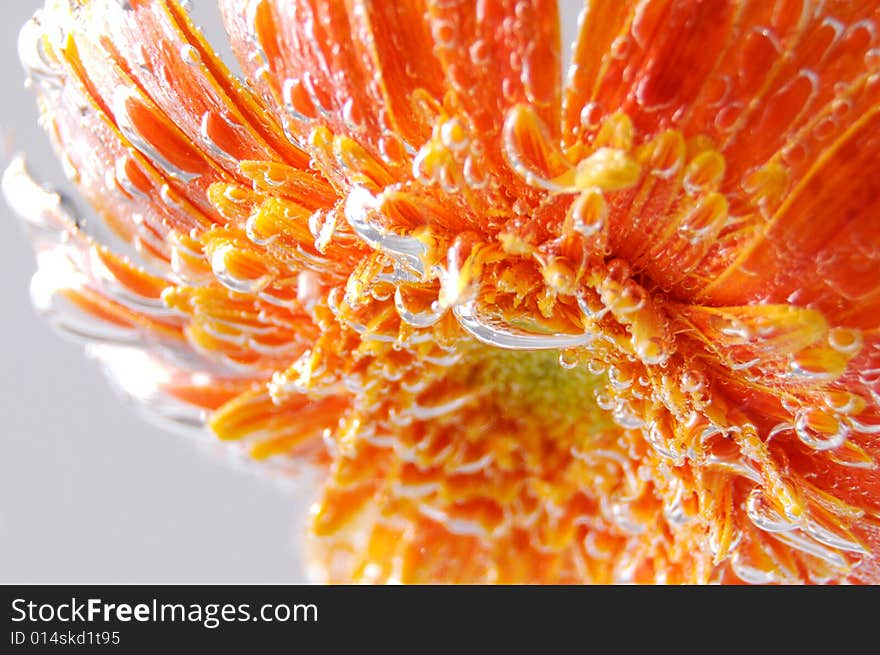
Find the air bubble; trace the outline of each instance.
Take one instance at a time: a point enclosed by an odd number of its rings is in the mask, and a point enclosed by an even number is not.
[[[842,445],[848,437],[850,429],[844,424],[832,415],[820,409],[812,408],[803,408],[796,413],[794,423],[795,432],[803,444],[820,451],[833,449]]]
[[[698,154],[688,165],[685,172],[683,183],[686,192],[693,195],[705,190],[715,190],[723,179],[725,168],[725,161],[722,155],[715,151],[709,150]]]
[[[574,334],[545,334],[529,333],[513,327],[496,318],[489,317],[479,312],[475,300],[455,306],[453,310],[461,326],[472,336],[485,344],[513,350],[552,350],[587,345],[593,341],[592,333]]]
[[[683,218],[679,226],[679,233],[691,243],[695,243],[714,238],[723,227],[727,220],[727,200],[719,193],[711,193],[699,201]]]
[[[603,194],[598,189],[588,189],[580,194],[574,201],[569,210],[572,220],[572,226],[575,231],[586,237],[594,236],[605,227],[608,214],[608,208]]]
[[[197,65],[201,60],[198,50],[194,46],[187,44],[182,46],[179,53],[182,60],[189,65]]]
[[[559,353],[558,360],[560,367],[567,370],[571,370],[577,367],[580,362],[580,351],[576,349],[564,349]]]
[[[466,128],[458,118],[453,118],[443,123],[440,130],[441,140],[444,146],[454,151],[461,151],[468,147],[469,140]]]
[[[793,529],[797,527],[774,508],[772,504],[765,496],[763,491],[760,487],[756,487],[751,491],[746,502],[746,508],[747,514],[754,525],[767,532],[785,532]]]
[[[389,232],[371,221],[371,216],[382,204],[381,200],[362,187],[355,187],[348,195],[344,209],[346,219],[358,236],[371,246],[391,256],[407,271],[415,274],[420,278],[425,274],[423,258],[427,251],[426,245],[418,239]]]
[[[633,376],[629,373],[616,366],[611,366],[608,370],[608,378],[611,385],[618,390],[624,390],[630,387],[633,382]]]
[[[844,328],[834,328],[829,331],[827,339],[830,346],[838,352],[848,355],[854,355],[860,351],[863,345],[863,339],[860,330]]]
[[[616,315],[625,315],[635,313],[644,308],[647,302],[647,293],[640,285],[633,283],[628,283],[624,287],[620,294],[614,299],[613,306]]]
[[[594,130],[599,127],[603,113],[601,107],[597,103],[591,102],[584,105],[580,113],[580,122],[582,127],[587,130]]]
[[[693,369],[687,369],[683,370],[680,381],[680,389],[686,393],[697,393],[703,390],[706,385],[706,378],[704,374]]]

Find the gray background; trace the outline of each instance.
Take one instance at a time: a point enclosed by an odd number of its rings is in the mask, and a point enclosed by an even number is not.
[[[61,339],[32,310],[28,294],[29,279],[35,268],[30,246],[4,202],[0,201],[0,260],[3,274],[0,344],[0,582],[293,582],[303,580],[297,552],[304,503],[292,491],[251,471],[244,471],[181,435],[167,433],[147,423],[119,401],[95,365],[84,356],[81,345]],[[17,30],[42,3],[34,0],[6,0],[0,4],[0,87],[5,92],[0,105],[0,162],[4,167],[12,151],[23,150],[35,175],[69,189],[37,120],[33,93],[23,88],[24,75],[17,56]],[[196,19],[209,35],[219,29],[219,14],[211,0],[193,2]]]
[[[306,504],[304,493],[235,466],[180,435],[167,433],[144,422],[113,394],[94,363],[86,359],[80,345],[62,340],[32,311],[27,290],[34,264],[30,247],[4,203],[0,202],[0,259],[3,275],[0,341],[0,582],[294,582],[303,580],[299,536]],[[0,164],[4,167],[13,151],[25,150],[32,171],[40,178],[69,189],[42,131],[37,126],[34,97],[25,89],[16,49],[18,29],[42,3],[35,0],[6,0],[0,4],[0,86],[4,94],[0,106]],[[194,0],[191,13],[222,55],[228,51],[221,37],[218,12],[212,0]],[[561,0],[564,17],[564,52],[566,56],[581,1]]]

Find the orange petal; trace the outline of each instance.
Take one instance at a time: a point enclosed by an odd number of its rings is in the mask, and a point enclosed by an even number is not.
[[[435,97],[442,94],[440,66],[431,54],[431,36],[424,18],[425,8],[423,2],[416,0],[398,3],[366,3],[359,0],[340,1],[312,0],[244,3],[239,0],[227,0],[222,3],[224,19],[236,53],[251,82],[261,90],[298,140],[306,142],[309,131],[315,124],[326,125],[334,134],[347,135],[388,161],[403,160],[405,144],[412,149],[419,146],[430,133],[430,116],[425,117],[417,111],[415,93],[419,89]],[[410,56],[412,46],[428,54],[415,58]]]
[[[794,188],[769,224],[716,279],[706,286],[700,296],[713,304],[732,304],[762,298],[778,301],[785,299],[804,305],[811,303],[823,311],[831,322],[844,313],[851,323],[859,324],[863,320],[872,326],[876,323],[873,304],[865,301],[873,297],[880,286],[880,278],[867,272],[867,260],[872,258],[878,246],[875,217],[880,210],[880,186],[874,176],[862,174],[875,162],[880,151],[880,110],[875,108],[856,122],[827,150],[816,160],[808,174]]]
[[[507,170],[499,150],[500,134],[508,109],[520,103],[532,105],[553,134],[558,134],[558,116],[560,99],[559,28],[556,2],[552,0],[529,0],[525,2],[510,0],[491,0],[475,4],[467,2],[429,2],[429,12],[436,53],[442,63],[448,88],[453,92],[452,109],[465,115],[470,123],[470,131],[485,148],[486,155],[497,171]]]

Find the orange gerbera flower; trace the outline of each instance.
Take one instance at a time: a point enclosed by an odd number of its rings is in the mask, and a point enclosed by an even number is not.
[[[81,224],[15,164],[5,176],[8,196],[35,229],[40,265],[35,281],[37,303],[63,328],[103,344],[96,351],[125,390],[167,419],[209,427],[256,458],[323,470],[323,493],[311,516],[310,557],[321,580],[378,582],[879,582],[880,572],[880,180],[872,171],[880,153],[880,2],[785,0],[594,0],[585,4],[565,85],[560,83],[558,6],[551,0],[221,0],[224,21],[248,84],[230,74],[178,5],[170,1],[51,0],[23,30],[22,53],[39,96],[42,118],[68,170],[109,230]]]

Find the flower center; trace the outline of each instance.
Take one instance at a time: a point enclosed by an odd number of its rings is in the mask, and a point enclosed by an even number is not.
[[[456,367],[450,374],[452,380],[469,388],[484,390],[480,401],[491,405],[499,419],[525,424],[526,429],[576,446],[594,441],[595,437],[614,428],[610,414],[598,406],[594,394],[605,387],[607,381],[604,376],[591,374],[584,365],[568,361],[566,352],[558,350],[511,350],[475,345],[464,359],[467,363]]]

